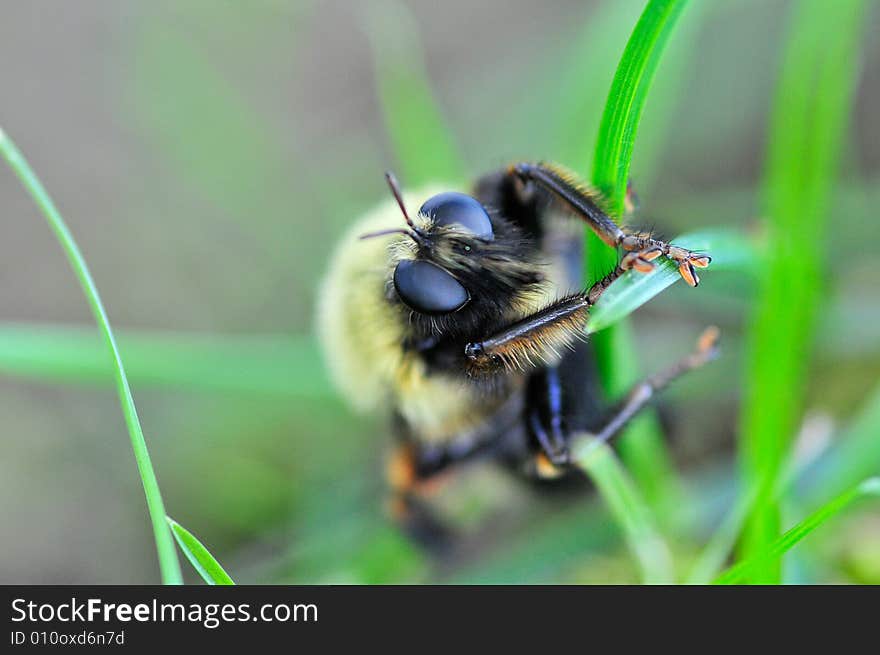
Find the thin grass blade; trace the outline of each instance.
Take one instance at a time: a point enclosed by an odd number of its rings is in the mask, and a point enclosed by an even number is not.
[[[162,580],[166,584],[182,584],[182,575],[170,531],[165,522],[164,505],[130,389],[120,353],[106,312],[84,258],[69,229],[44,187],[12,140],[0,128],[0,151],[10,167],[17,176],[45,217],[65,253],[86,297],[111,357],[121,405],[144,490],[153,529]]]
[[[628,42],[615,74],[600,124],[593,164],[592,181],[605,196],[608,210],[615,216],[623,215],[631,158],[638,128],[650,86],[668,40],[687,0],[649,0]]]
[[[585,439],[575,448],[574,459],[593,481],[623,533],[629,547],[640,568],[642,580],[647,584],[671,584],[675,579],[670,551],[658,530],[649,507],[611,448],[606,444]]]
[[[608,210],[613,216],[622,217],[633,146],[650,85],[669,37],[686,0],[649,0],[629,40],[619,63],[609,92],[598,133],[592,175],[593,184],[605,195]],[[644,413],[632,422],[619,442],[622,455],[655,508],[665,514],[671,509],[680,493],[669,453],[662,439],[656,417],[651,413]],[[593,340],[600,378],[608,396],[614,398],[623,394],[639,377],[638,364],[629,327],[624,321],[597,335]],[[605,246],[595,235],[588,231],[586,245],[586,269],[589,277],[587,283],[599,278],[616,265],[617,254]]]
[[[839,514],[856,500],[869,497],[880,497],[880,477],[868,479],[824,505],[779,537],[771,542],[762,550],[735,565],[717,577],[712,583],[717,584],[739,584],[754,580],[757,575],[769,565],[780,560],[782,556],[800,541],[827,521]]]
[[[686,584],[701,585],[710,583],[722,568],[733,549],[747,517],[754,498],[749,496],[738,498],[732,509],[724,518],[696,559],[686,578]]]
[[[669,261],[660,261],[654,271],[645,274],[630,270],[611,285],[602,296],[591,313],[587,326],[587,332],[592,333],[608,328],[624,318],[667,288],[681,279],[676,267]],[[690,234],[675,239],[674,243],[683,247],[712,254],[712,270],[733,270],[749,273],[757,248],[742,235],[730,230],[719,229]]]
[[[880,387],[878,387],[850,427],[838,441],[837,449],[821,449],[805,458],[798,452],[797,441],[787,456],[775,490],[769,491],[756,487],[751,487],[739,495],[732,509],[712,536],[695,563],[687,579],[688,584],[708,584],[718,573],[734,547],[757,497],[763,494],[776,500],[793,488],[806,492],[807,503],[818,504],[814,497],[841,493],[854,485],[853,479],[865,479],[880,472],[880,446],[876,437],[880,432]]]

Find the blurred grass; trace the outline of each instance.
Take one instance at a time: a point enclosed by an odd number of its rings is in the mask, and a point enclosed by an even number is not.
[[[821,273],[826,261],[825,236],[841,148],[849,123],[848,117],[858,69],[856,65],[866,3],[859,0],[830,4],[819,0],[803,0],[793,6],[770,127],[764,187],[768,251],[760,266],[760,287],[748,342],[748,360],[741,423],[741,449],[746,486],[759,488],[743,537],[742,557],[752,559],[765,550],[779,535],[781,516],[780,502],[769,491],[775,487],[782,461],[801,414],[810,367],[810,353],[817,314],[826,290]],[[749,569],[754,582],[772,583],[781,581],[781,561],[765,559]]]
[[[386,128],[399,169],[398,176],[409,187],[443,181],[458,183],[464,182],[467,171],[456,146],[456,140],[443,116],[440,106],[428,80],[419,39],[419,29],[409,10],[401,3],[390,0],[371,0],[367,4],[366,25],[373,55],[377,86]]]
[[[311,338],[276,335],[224,336],[213,334],[122,331],[119,341],[129,376],[138,383],[203,391],[290,395],[306,398],[334,397],[334,392],[324,372],[317,346]],[[0,369],[7,374],[38,380],[53,380],[74,383],[104,383],[110,380],[112,369],[108,366],[99,339],[87,330],[73,326],[24,324],[0,325]]]
[[[158,267],[149,289],[181,279],[190,292],[179,313],[224,317],[223,329],[264,330],[263,322],[271,316],[284,327],[306,331],[312,319],[301,307],[311,307],[326,253],[313,244],[331,241],[350,216],[375,199],[371,193],[382,176],[376,146],[367,140],[339,137],[325,140],[319,148],[309,143],[302,120],[291,120],[287,88],[303,75],[295,46],[307,40],[315,3],[257,3],[246,13],[233,3],[219,4],[201,0],[182,4],[167,0],[157,0],[133,26],[121,90],[126,118],[146,153],[156,161],[150,183],[131,179],[132,196],[144,198],[126,210],[135,237],[154,240],[153,248],[177,255],[164,270]],[[241,315],[232,326],[229,313],[214,310],[229,301],[232,290]]]
[[[806,504],[817,504],[820,498],[841,493],[857,480],[880,474],[880,402],[880,385],[877,385],[869,395],[852,423],[834,443],[823,456],[808,466],[798,487],[799,497]]]
[[[178,14],[174,25],[148,18],[140,23],[132,39],[133,54],[124,90],[134,127],[142,133],[148,147],[161,159],[172,182],[186,188],[189,195],[205,197],[215,209],[213,228],[238,234],[250,243],[262,245],[261,256],[281,265],[290,253],[277,238],[278,228],[288,222],[291,206],[304,215],[315,215],[320,207],[320,195],[307,192],[318,187],[312,167],[296,165],[295,180],[290,181],[291,158],[284,146],[287,141],[296,142],[297,133],[289,124],[273,130],[270,116],[262,114],[246,91],[232,84],[230,72],[217,64],[217,55],[203,39],[193,38],[193,25],[213,29],[215,33],[242,46],[249,41],[255,44],[281,23],[295,36],[303,19],[294,11],[280,22],[274,12],[243,13],[234,6],[199,1],[183,4],[160,0]],[[233,65],[261,66],[268,75],[267,64],[251,55]],[[187,231],[191,228],[183,221],[175,229]],[[265,291],[256,287],[251,290],[255,295]],[[243,278],[238,284],[247,285],[249,281]],[[250,52],[245,46],[238,53]]]
[[[165,512],[164,505],[121,357],[110,322],[94,281],[83,256],[73,236],[51,198],[21,153],[0,127],[0,152],[44,216],[63,250],[81,286],[104,341],[104,364],[113,371],[120,403],[130,438],[139,474],[142,482],[152,526],[162,580],[166,584],[182,584],[182,575],[169,528],[165,523]],[[109,350],[110,360],[106,359]]]
[[[750,512],[759,495],[763,494],[768,501],[775,502],[788,494],[793,484],[803,473],[803,469],[815,458],[821,458],[825,450],[819,447],[809,454],[798,452],[797,448],[786,456],[785,463],[774,487],[768,490],[755,486],[739,493],[733,504],[692,565],[686,580],[687,584],[709,584],[719,573],[734,550]]]
[[[647,584],[671,584],[676,580],[670,551],[655,525],[655,519],[645,501],[615,454],[607,444],[586,440],[576,447],[573,458],[593,480],[599,493],[608,506],[613,517],[622,530],[626,541],[640,568],[641,580]]]
[[[722,568],[733,550],[754,499],[750,497],[744,496],[736,500],[734,505],[728,512],[714,532],[691,566],[685,580],[686,584],[699,585],[709,584]]]
[[[610,88],[598,132],[592,172],[592,182],[605,197],[607,210],[615,217],[623,217],[632,153],[638,127],[649,89],[667,41],[685,4],[685,0],[649,0],[622,55]],[[658,422],[652,412],[645,412],[633,420],[618,440],[621,453],[655,510],[664,519],[680,495],[672,460],[663,440]],[[608,398],[621,398],[638,379],[640,368],[629,326],[623,323],[594,336],[593,341],[599,375]],[[586,256],[587,284],[603,276],[617,264],[618,253],[606,246],[591,230],[586,230]]]
[[[261,229],[272,221],[252,221],[251,216],[275,212],[276,195],[285,188],[280,185],[279,172],[288,166],[280,145],[267,126],[267,122],[242,94],[230,84],[209,56],[181,28],[146,24],[136,42],[139,51],[132,72],[131,98],[134,118],[148,136],[151,145],[170,165],[170,173],[194,193],[202,194],[224,209],[224,215],[232,220],[250,223],[251,229]],[[219,142],[228,156],[208,156],[216,151]],[[200,116],[198,121],[188,120],[192,116]]]

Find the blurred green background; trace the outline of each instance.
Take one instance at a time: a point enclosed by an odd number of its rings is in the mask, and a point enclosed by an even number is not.
[[[464,474],[450,503],[475,546],[440,567],[402,539],[383,517],[382,451],[389,439],[382,420],[352,416],[330,389],[309,341],[316,286],[335,240],[359,215],[387,196],[382,171],[406,164],[409,186],[462,170],[472,177],[515,159],[554,159],[588,175],[596,131],[614,69],[644,3],[636,0],[359,3],[351,2],[53,2],[3,3],[0,27],[0,121],[41,176],[82,247],[119,337],[168,513],[200,537],[238,582],[632,582],[638,574],[602,504],[592,497],[539,496],[489,469]],[[0,242],[0,531],[0,581],[7,583],[135,583],[159,581],[153,541],[124,424],[87,305],[45,222],[9,172],[0,176],[5,236]],[[715,225],[757,231],[767,126],[778,70],[788,1],[691,2],[675,32],[650,92],[632,163],[645,222],[668,236]],[[829,451],[877,395],[880,358],[880,260],[877,254],[880,159],[880,16],[873,6],[828,238],[829,260],[798,454]],[[660,408],[688,500],[665,522],[677,560],[687,563],[732,505],[738,472],[734,444],[743,371],[742,337],[754,294],[753,276],[708,271],[698,291],[675,286],[632,316],[639,352],[651,371],[687,351],[703,324],[717,323],[725,334],[723,359],[669,389]],[[876,505],[854,509],[797,548],[785,569],[791,582],[880,582],[880,515]],[[386,121],[395,120],[394,91],[377,84],[375,72],[404,60],[403,75],[427,73],[426,113],[436,106],[452,137],[434,145],[414,125],[405,144],[390,138]],[[826,496],[820,456],[782,523],[789,525]],[[876,445],[857,454],[862,475],[880,471]]]

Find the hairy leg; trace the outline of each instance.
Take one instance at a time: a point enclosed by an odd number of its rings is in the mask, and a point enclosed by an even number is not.
[[[712,260],[708,255],[694,252],[638,232],[631,231],[618,225],[603,207],[603,200],[600,193],[577,179],[574,175],[558,166],[541,163],[517,163],[508,168],[508,174],[517,178],[524,184],[530,183],[541,189],[580,218],[610,247],[621,247],[628,253],[623,257],[630,267],[645,273],[653,269],[653,261],[662,255],[675,262],[682,277],[690,286],[698,286],[699,278],[695,269],[707,267]],[[629,185],[627,196],[629,207],[633,207],[636,201],[635,193]]]
[[[634,264],[632,260],[623,260],[613,271],[595,283],[586,291],[565,297],[538,311],[523,318],[477,342],[466,344],[465,353],[469,374],[473,376],[492,374],[501,371],[525,371],[541,367],[560,359],[562,350],[584,337],[583,328],[587,321],[590,309],[613,282]]]
[[[614,411],[609,415],[601,426],[590,434],[584,436],[598,442],[607,442],[621,431],[633,417],[646,407],[657,394],[674,380],[714,359],[718,352],[718,341],[719,333],[716,327],[709,327],[701,335],[694,350],[667,368],[634,385],[630,391]],[[571,440],[579,436],[566,431],[564,438],[565,447],[562,451],[553,444],[548,450],[539,438],[542,450],[535,454],[534,461],[529,463],[528,469],[539,477],[551,478],[562,474],[570,461],[569,450]],[[549,431],[546,418],[540,428],[545,432]]]

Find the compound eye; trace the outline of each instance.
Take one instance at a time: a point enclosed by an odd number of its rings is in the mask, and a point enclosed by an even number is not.
[[[454,192],[446,192],[434,196],[425,202],[420,209],[421,214],[431,219],[434,225],[454,225],[484,240],[492,240],[494,236],[492,225],[489,217],[483,206],[475,199],[465,194]]]
[[[470,298],[466,289],[448,272],[435,264],[425,261],[404,260],[397,265],[393,278],[395,288],[402,301],[413,310],[425,314],[442,314],[454,312],[462,307]]]

